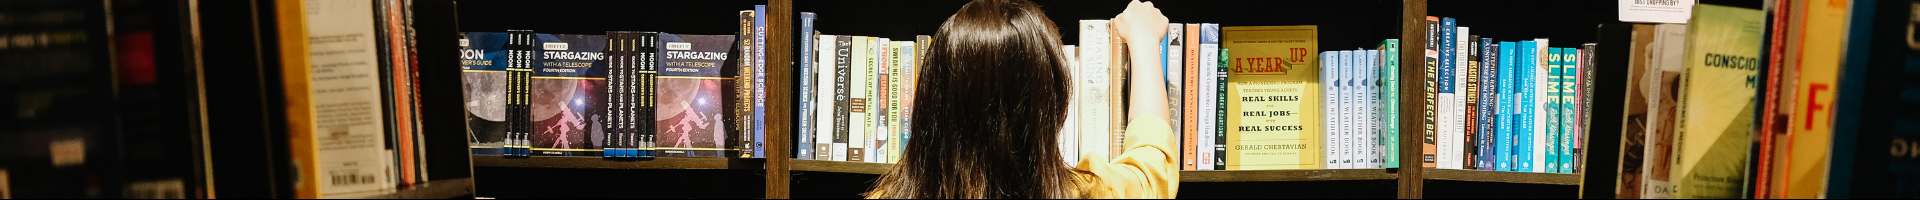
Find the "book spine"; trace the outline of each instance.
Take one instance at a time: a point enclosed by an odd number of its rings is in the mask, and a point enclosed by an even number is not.
[[[899,153],[891,163],[898,163],[899,157],[903,157],[906,152],[906,146],[911,137],[910,132],[913,103],[916,89],[915,85],[920,55],[924,53],[922,51],[924,42],[918,41],[907,41],[903,43],[901,56],[903,60],[901,72],[897,75],[901,76],[901,106],[899,126],[898,131],[894,135],[898,135],[893,145],[889,145]]]
[[[813,158],[812,140],[814,118],[814,100],[816,88],[814,70],[816,59],[814,40],[818,39],[814,35],[813,25],[817,15],[812,12],[800,12],[801,27],[800,35],[797,39],[801,42],[799,54],[799,58],[796,63],[800,71],[798,75],[801,79],[799,89],[794,97],[799,99],[797,120],[798,128],[793,131],[795,135],[793,150],[795,158],[804,160]]]
[[[626,56],[626,42],[624,32],[614,31],[607,31],[606,34],[609,46],[605,51],[609,65],[606,80],[607,88],[601,95],[604,99],[606,118],[597,125],[605,129],[600,134],[601,139],[599,145],[602,152],[602,157],[609,158],[623,157],[615,145],[618,132],[615,128],[617,123],[621,102],[619,94],[622,87],[621,81],[626,79],[622,76],[627,63]]]
[[[1108,143],[1105,157],[1110,160],[1124,153],[1124,132],[1126,128],[1126,121],[1130,118],[1126,114],[1126,98],[1130,96],[1123,92],[1126,87],[1129,68],[1136,64],[1127,59],[1129,55],[1128,47],[1123,38],[1115,36],[1111,24],[1107,24],[1104,38],[1108,39],[1109,51],[1108,49],[1109,68],[1099,72],[1107,73],[1101,77],[1107,78],[1105,82],[1109,91],[1105,96],[1108,100],[1103,104],[1108,106],[1105,119],[1109,126],[1102,129],[1107,137],[1104,141]],[[1162,79],[1158,77],[1139,77],[1139,79],[1146,80]],[[1153,63],[1138,63],[1144,66],[1153,66]]]
[[[1550,46],[1546,38],[1536,38],[1535,40],[1532,68],[1533,75],[1530,79],[1534,84],[1531,90],[1533,90],[1531,104],[1534,111],[1529,115],[1533,117],[1531,133],[1533,133],[1532,142],[1533,168],[1532,172],[1541,173],[1547,172],[1545,166],[1548,162],[1548,154],[1551,150],[1548,141],[1551,137],[1547,129],[1549,112],[1547,102],[1551,98],[1548,94],[1550,76],[1549,71]]]
[[[1453,110],[1447,115],[1449,126],[1443,127],[1451,133],[1452,137],[1445,142],[1451,144],[1452,156],[1447,167],[1454,169],[1462,169],[1466,161],[1465,155],[1470,151],[1465,144],[1469,141],[1465,129],[1466,115],[1465,99],[1468,95],[1466,88],[1466,76],[1468,69],[1466,56],[1470,46],[1467,41],[1470,31],[1468,27],[1455,27],[1454,39],[1450,41],[1454,51],[1452,60],[1453,66],[1447,68],[1450,76],[1447,88],[1454,93],[1450,106],[1444,108]]]
[[[1339,99],[1341,103],[1339,107],[1339,131],[1338,135],[1340,158],[1340,168],[1345,169],[1357,168],[1356,164],[1358,149],[1356,145],[1357,127],[1357,116],[1356,109],[1359,105],[1356,98],[1358,86],[1355,74],[1358,70],[1360,55],[1364,51],[1356,50],[1346,50],[1341,55],[1338,85],[1340,94]]]
[[[857,125],[853,124],[859,115],[855,111],[858,107],[856,101],[861,101],[859,96],[854,93],[857,82],[854,60],[858,54],[855,42],[865,40],[850,36],[841,35],[836,37],[835,61],[836,69],[835,91],[834,135],[832,140],[831,161],[849,161],[849,136]]]
[[[851,99],[850,122],[847,144],[848,148],[846,161],[853,162],[866,162],[867,151],[866,147],[868,135],[872,125],[871,115],[873,100],[870,90],[874,88],[872,84],[873,68],[873,54],[876,38],[857,36],[853,40],[853,58],[850,88]]]
[[[897,143],[900,139],[899,131],[901,118],[902,86],[901,84],[903,65],[902,55],[911,55],[902,51],[908,41],[895,41],[890,44],[888,59],[889,60],[887,84],[888,101],[887,120],[886,140],[881,146],[885,148],[885,158],[881,160],[885,163],[894,163],[902,152],[898,151]],[[910,50],[911,46],[905,49]]]
[[[1199,170],[1199,153],[1201,149],[1199,145],[1199,133],[1198,100],[1199,58],[1198,54],[1199,48],[1199,23],[1187,23],[1184,29],[1184,49],[1177,50],[1183,54],[1184,62],[1177,66],[1183,68],[1181,75],[1182,82],[1181,86],[1182,108],[1182,124],[1181,130],[1184,160],[1183,169],[1188,170]]]
[[[1338,101],[1337,77],[1339,60],[1341,51],[1322,51],[1321,56],[1319,79],[1321,84],[1322,92],[1327,97],[1323,99],[1323,104],[1321,108],[1324,114],[1322,119],[1323,123],[1322,129],[1325,136],[1322,137],[1324,143],[1327,148],[1324,152],[1326,158],[1325,160],[1327,169],[1340,169],[1337,149],[1334,144],[1339,144],[1335,136],[1338,131],[1337,107],[1340,105]]]
[[[1575,130],[1577,130],[1575,138],[1576,142],[1574,153],[1579,156],[1574,158],[1575,166],[1573,173],[1583,173],[1582,170],[1587,168],[1585,165],[1587,158],[1584,150],[1590,149],[1586,142],[1586,137],[1592,129],[1591,121],[1593,113],[1591,109],[1594,105],[1592,101],[1594,97],[1593,77],[1597,75],[1596,67],[1594,66],[1597,43],[1588,43],[1584,44],[1580,56],[1580,65],[1576,67],[1578,72],[1578,86],[1580,90],[1577,102],[1580,104],[1576,115],[1580,118]],[[1603,159],[1612,159],[1610,158],[1600,158]]]
[[[766,75],[767,47],[766,41],[767,29],[767,12],[766,5],[754,5],[756,14],[754,20],[754,44],[753,77],[752,112],[752,143],[748,144],[752,154],[745,157],[754,158],[765,158],[766,154],[764,147],[766,141],[766,107],[767,79]]]
[[[876,38],[874,54],[874,75],[873,90],[869,91],[873,98],[869,102],[873,110],[869,110],[873,122],[867,126],[872,128],[867,137],[867,162],[880,163],[885,161],[886,153],[884,145],[890,130],[889,117],[890,110],[889,104],[892,100],[888,92],[891,88],[889,84],[891,67],[892,41],[888,38]]]
[[[1196,68],[1200,70],[1199,87],[1199,96],[1197,100],[1199,104],[1199,146],[1199,170],[1221,170],[1216,160],[1217,154],[1218,128],[1221,123],[1219,114],[1221,110],[1219,79],[1223,77],[1219,73],[1220,60],[1219,53],[1219,28],[1218,24],[1207,23],[1198,25],[1198,33],[1189,35],[1199,35],[1198,48],[1199,64]]]
[[[510,84],[511,92],[509,112],[515,117],[510,121],[514,124],[510,129],[515,136],[513,143],[511,156],[522,157],[530,155],[530,108],[527,103],[531,75],[534,35],[531,30],[521,30],[519,31],[512,31],[516,36],[514,45],[516,57],[512,71]]]
[[[1080,160],[1079,149],[1080,142],[1079,137],[1079,116],[1082,98],[1084,98],[1083,94],[1077,89],[1070,91],[1070,95],[1068,101],[1067,114],[1058,135],[1059,151],[1061,152],[1062,160],[1070,167],[1076,167]],[[1066,58],[1069,79],[1067,81],[1071,83],[1078,83],[1083,80],[1080,77],[1079,47],[1075,45],[1062,45],[1062,51]]]
[[[626,107],[640,109],[626,112],[633,116],[628,117],[628,134],[636,137],[628,137],[633,141],[628,151],[638,154],[641,158],[653,158],[659,155],[657,142],[658,136],[657,112],[658,98],[658,86],[659,46],[660,36],[658,32],[641,32],[642,40],[638,42],[642,46],[638,49],[643,52],[640,58],[640,88],[636,91],[630,91],[629,95],[638,96],[640,100],[637,105],[631,105]]]
[[[1544,150],[1541,144],[1543,128],[1540,124],[1544,123],[1540,111],[1540,89],[1543,85],[1544,73],[1538,59],[1541,55],[1536,41],[1522,41],[1519,52],[1521,56],[1516,58],[1521,64],[1516,66],[1520,79],[1516,88],[1520,94],[1518,107],[1520,107],[1520,131],[1516,131],[1519,137],[1516,142],[1519,146],[1517,155],[1520,159],[1515,162],[1520,164],[1518,170],[1522,172],[1541,172]]]
[[[1499,64],[1496,58],[1498,48],[1491,38],[1480,38],[1479,42],[1478,57],[1480,61],[1479,74],[1476,78],[1479,82],[1479,107],[1477,125],[1478,137],[1477,144],[1480,153],[1476,165],[1477,169],[1486,170],[1494,170],[1494,158],[1498,156],[1495,148],[1496,128],[1498,116],[1497,112],[1499,95],[1498,76]]]
[[[1384,155],[1383,166],[1387,168],[1400,168],[1402,160],[1401,152],[1403,148],[1400,141],[1403,134],[1400,117],[1400,110],[1402,100],[1401,91],[1401,54],[1400,41],[1396,39],[1387,39],[1380,45],[1382,50],[1383,66],[1380,75],[1383,79],[1381,86],[1382,111],[1381,118],[1382,130],[1381,135],[1384,145]]]
[[[842,88],[835,81],[839,80],[839,73],[837,66],[838,57],[842,55],[837,47],[839,42],[838,37],[833,35],[818,35],[816,39],[817,50],[816,67],[818,72],[815,79],[817,90],[814,115],[818,118],[812,131],[815,132],[811,141],[814,154],[813,160],[833,160],[836,128],[840,125],[836,119],[838,98],[844,93],[835,92]]]
[[[1545,173],[1559,173],[1561,168],[1559,160],[1562,155],[1560,136],[1563,133],[1559,126],[1562,110],[1560,106],[1562,90],[1561,78],[1563,74],[1560,67],[1564,57],[1563,48],[1553,48],[1549,47],[1548,62],[1545,69],[1547,73],[1545,98],[1543,101],[1546,121],[1545,125],[1545,141],[1547,152],[1545,164]]]
[[[754,130],[752,114],[754,75],[758,69],[754,67],[757,59],[755,49],[755,25],[756,17],[761,13],[753,10],[740,10],[738,29],[734,39],[738,43],[734,50],[732,61],[738,62],[731,69],[734,74],[722,74],[729,77],[722,81],[724,86],[732,88],[723,92],[723,102],[732,103],[723,109],[726,133],[722,157],[745,158],[752,157],[752,150],[749,146],[752,142]]]
[[[1515,132],[1517,127],[1518,105],[1518,95],[1515,89],[1517,80],[1515,65],[1515,51],[1518,47],[1517,42],[1504,42],[1497,43],[1496,62],[1498,67],[1495,79],[1499,95],[1496,112],[1497,121],[1495,125],[1497,129],[1495,139],[1497,156],[1494,163],[1497,171],[1516,171],[1515,160]]]
[[[1463,150],[1465,153],[1463,159],[1463,168],[1471,170],[1478,169],[1477,165],[1479,156],[1481,152],[1478,143],[1480,137],[1482,136],[1478,130],[1479,126],[1480,103],[1479,99],[1481,87],[1479,79],[1482,64],[1479,60],[1479,35],[1469,35],[1463,44],[1467,48],[1462,48],[1464,53],[1463,60],[1467,63],[1465,68],[1461,69],[1463,75],[1459,80],[1465,82],[1463,94],[1464,104],[1463,125],[1465,126],[1462,130],[1464,134]],[[1462,27],[1462,32],[1467,32],[1468,28]]]
[[[1369,124],[1364,140],[1370,141],[1368,168],[1390,168],[1385,165],[1385,157],[1390,155],[1385,153],[1384,148],[1388,145],[1383,138],[1387,135],[1382,133],[1384,125],[1381,120],[1383,116],[1384,101],[1389,101],[1379,94],[1383,91],[1382,84],[1384,80],[1381,72],[1385,66],[1382,51],[1377,49],[1368,51],[1366,55],[1370,64],[1367,72],[1362,74],[1369,78],[1363,84],[1368,85],[1368,92],[1363,94],[1369,100],[1367,117],[1364,122]]]
[[[1437,154],[1436,162],[1437,168],[1448,169],[1454,169],[1458,167],[1457,162],[1460,155],[1457,141],[1459,136],[1456,131],[1455,95],[1455,69],[1458,68],[1457,61],[1457,38],[1458,31],[1456,21],[1452,18],[1442,18],[1441,33],[1441,38],[1438,42],[1440,54],[1436,77],[1437,102],[1436,114]]]
[[[1228,49],[1219,49],[1217,58],[1220,62],[1217,63],[1215,84],[1216,96],[1214,97],[1216,101],[1215,119],[1216,123],[1214,127],[1214,148],[1213,152],[1214,158],[1214,170],[1227,170],[1227,162],[1229,154],[1227,152],[1228,145],[1227,124],[1228,106],[1227,108],[1228,94],[1227,86],[1229,73],[1229,66],[1226,61],[1230,58]],[[1217,35],[1219,29],[1213,29]],[[1210,24],[1216,28],[1218,24]]]
[[[1438,120],[1436,119],[1438,94],[1437,86],[1438,70],[1441,62],[1440,47],[1440,32],[1439,17],[1427,16],[1428,25],[1426,35],[1425,63],[1424,94],[1423,134],[1422,161],[1422,167],[1431,168],[1436,167],[1436,153],[1439,149],[1436,145]]]
[[[1112,47],[1108,33],[1108,20],[1081,20],[1079,26],[1080,68],[1075,70],[1077,83],[1081,87],[1075,87],[1076,93],[1086,98],[1080,98],[1080,111],[1078,115],[1080,154],[1084,155],[1089,154],[1104,159],[1109,155],[1108,143],[1111,122],[1109,112],[1113,106],[1109,106],[1109,75]]]

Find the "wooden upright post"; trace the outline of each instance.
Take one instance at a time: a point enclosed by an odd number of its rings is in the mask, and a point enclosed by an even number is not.
[[[1402,8],[1400,43],[1400,89],[1399,102],[1400,141],[1399,192],[1398,199],[1417,199],[1422,198],[1424,182],[1422,175],[1422,147],[1424,139],[1424,107],[1426,95],[1424,90],[1425,68],[1426,21],[1427,9],[1427,0],[1404,0]]]
[[[767,13],[762,13],[767,19],[766,36],[767,58],[766,75],[766,107],[767,118],[765,130],[767,140],[764,145],[766,152],[766,177],[765,194],[767,199],[789,199],[790,179],[790,165],[788,161],[792,155],[791,148],[793,144],[791,137],[794,127],[794,116],[792,90],[795,75],[792,65],[793,37],[792,27],[793,21],[792,0],[769,0]]]

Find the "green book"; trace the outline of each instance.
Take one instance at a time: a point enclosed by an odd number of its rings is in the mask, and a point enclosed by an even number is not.
[[[1743,198],[1742,191],[1751,139],[1755,91],[1765,24],[1762,11],[1735,7],[1697,4],[1687,26],[1685,67],[1678,96],[1679,105],[1677,116],[1679,123],[1674,138],[1674,158],[1672,173],[1675,198]]]
[[[1398,119],[1399,113],[1399,92],[1400,44],[1398,39],[1386,39],[1379,45],[1383,66],[1378,71],[1382,81],[1380,91],[1381,114],[1380,121],[1382,134],[1377,134],[1385,140],[1384,168],[1396,168],[1400,167],[1399,158],[1399,144],[1400,128]]]

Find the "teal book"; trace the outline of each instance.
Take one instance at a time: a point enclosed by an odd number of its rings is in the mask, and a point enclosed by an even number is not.
[[[1516,141],[1517,121],[1519,113],[1518,100],[1519,94],[1515,87],[1517,72],[1515,54],[1519,45],[1514,42],[1499,42],[1497,54],[1498,76],[1497,87],[1500,98],[1497,99],[1497,111],[1496,151],[1495,169],[1499,171],[1517,171]]]
[[[1562,48],[1542,47],[1547,49],[1548,54],[1546,55],[1548,63],[1545,63],[1546,76],[1544,81],[1546,94],[1539,100],[1543,102],[1545,112],[1539,114],[1544,115],[1545,123],[1548,124],[1543,132],[1545,137],[1539,139],[1544,140],[1545,148],[1544,172],[1557,173],[1561,167],[1558,159],[1562,156],[1558,138],[1562,132],[1557,125],[1560,120],[1559,96],[1561,92],[1559,79],[1561,75],[1560,67]]]
[[[1384,66],[1380,72],[1382,79],[1380,96],[1382,116],[1394,116],[1392,117],[1380,117],[1381,135],[1385,144],[1384,151],[1385,158],[1384,162],[1385,168],[1398,168],[1400,164],[1400,138],[1401,132],[1398,118],[1399,114],[1400,84],[1399,72],[1400,66],[1400,41],[1396,39],[1388,39],[1381,42],[1379,46]]]

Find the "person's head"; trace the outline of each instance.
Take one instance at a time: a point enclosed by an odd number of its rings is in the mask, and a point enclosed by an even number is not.
[[[941,25],[931,40],[920,70],[910,132],[913,136],[897,166],[881,177],[875,191],[883,198],[1074,198],[1079,192],[1075,190],[1074,174],[1062,159],[1057,143],[1067,110],[1071,81],[1057,28],[1034,3],[1024,0],[977,0],[967,4]]]

